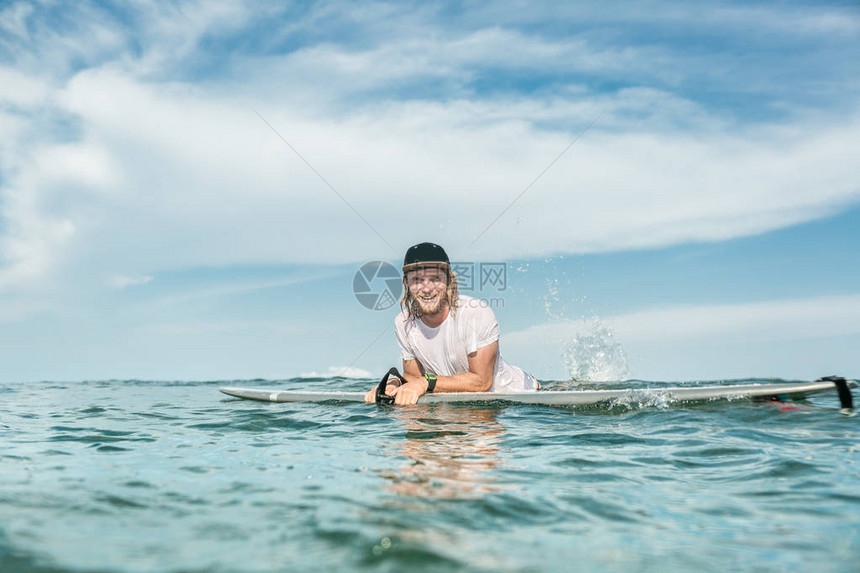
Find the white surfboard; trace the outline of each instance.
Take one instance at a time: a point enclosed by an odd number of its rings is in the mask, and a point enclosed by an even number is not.
[[[609,390],[544,391],[511,393],[483,392],[428,393],[419,398],[419,403],[460,402],[483,402],[494,401],[548,405],[584,405],[615,401],[620,403],[694,401],[725,399],[744,399],[786,396],[795,397],[823,391],[834,391],[836,387],[833,381],[820,380],[814,382],[723,385],[719,386],[644,388]],[[364,402],[364,392],[341,392],[335,391],[321,392],[221,387],[219,391],[231,396],[247,399],[274,402]],[[855,387],[855,383],[848,381],[848,387]]]

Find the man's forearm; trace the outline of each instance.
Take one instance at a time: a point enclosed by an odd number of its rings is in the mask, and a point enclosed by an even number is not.
[[[464,372],[449,376],[438,376],[434,392],[481,392],[488,391],[491,387],[493,382],[492,377],[484,377],[472,372]]]

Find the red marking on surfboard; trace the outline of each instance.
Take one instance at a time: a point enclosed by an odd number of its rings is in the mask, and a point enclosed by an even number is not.
[[[815,409],[811,406],[810,406],[782,400],[778,397],[773,396],[764,400],[763,404],[776,409],[781,412],[792,412],[810,410]]]

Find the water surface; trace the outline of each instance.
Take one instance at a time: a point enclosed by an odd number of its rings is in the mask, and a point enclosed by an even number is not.
[[[321,390],[370,388],[374,381],[298,379],[185,383],[125,381],[0,384],[0,569],[3,573],[79,571],[103,572],[362,571],[727,571],[857,571],[860,552],[860,458],[857,435],[859,417],[840,416],[835,392],[814,395],[794,409],[744,401],[700,403],[688,407],[661,401],[583,408],[490,404],[440,404],[398,408],[359,404],[275,404],[236,400],[217,393],[218,385]]]

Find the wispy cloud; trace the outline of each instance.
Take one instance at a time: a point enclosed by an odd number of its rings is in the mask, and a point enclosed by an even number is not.
[[[364,259],[371,253],[391,254],[313,176],[255,123],[246,108],[182,95],[167,98],[118,76],[80,77],[69,89],[73,108],[88,124],[82,143],[43,147],[4,187],[5,259],[21,269],[47,269],[57,257],[89,257],[109,272],[111,263],[139,274],[188,265],[238,264],[249,261],[288,262],[341,262]],[[720,240],[758,233],[827,215],[857,200],[859,175],[851,151],[860,147],[856,120],[837,125],[763,131],[756,134],[601,134],[599,126],[550,172],[492,237],[478,246],[485,256],[537,255],[553,251],[592,252],[661,246],[690,241]],[[301,150],[372,223],[408,243],[424,235],[399,215],[411,197],[428,196],[457,208],[441,212],[435,224],[443,226],[454,251],[469,244],[474,221],[485,224],[569,141],[570,135],[547,132],[513,121],[461,125],[459,107],[410,106],[410,118],[401,118],[389,108],[341,123],[313,121],[272,111],[273,123],[290,134]],[[108,102],[98,99],[109,84],[118,99]]]
[[[7,218],[33,225],[20,230],[19,240],[43,241],[38,229],[52,221],[68,221],[87,242],[74,249],[107,263],[132,258],[140,267],[129,271],[148,275],[160,264],[172,269],[186,265],[237,264],[251,260],[272,262],[355,261],[375,252],[387,254],[387,247],[331,195],[309,169],[289,153],[242,102],[186,86],[154,86],[109,69],[78,74],[63,93],[64,109],[82,122],[81,142],[46,146],[9,180]],[[858,199],[858,171],[852,158],[860,143],[857,118],[761,127],[754,131],[651,129],[645,120],[635,132],[614,132],[626,110],[616,99],[608,103],[610,110],[569,157],[555,165],[495,236],[481,246],[484,256],[537,255],[553,251],[594,252],[723,239],[753,234],[831,214]],[[413,197],[430,196],[454,207],[437,216],[454,249],[470,244],[472,224],[483,216],[488,220],[568,144],[573,132],[558,132],[540,127],[552,113],[541,103],[523,95],[515,107],[519,117],[498,117],[498,102],[386,102],[337,119],[307,118],[268,101],[264,114],[373,225],[409,242],[423,233],[398,214]],[[590,93],[570,105],[568,123],[582,127],[585,113],[599,107],[604,96]],[[52,201],[58,177],[80,183],[63,189],[64,202]],[[153,241],[171,248],[152,250]],[[528,228],[543,228],[540,234],[527,233]]]
[[[602,319],[624,343],[688,340],[695,338],[730,337],[735,340],[770,340],[799,339],[860,334],[860,295],[845,295],[769,301],[754,303],[674,306],[606,317]],[[560,321],[532,327],[525,330],[506,334],[505,341],[509,344],[522,344],[531,339],[563,343],[576,333],[592,329],[592,319],[581,320]]]

